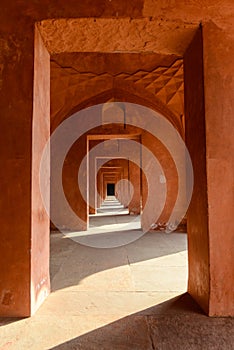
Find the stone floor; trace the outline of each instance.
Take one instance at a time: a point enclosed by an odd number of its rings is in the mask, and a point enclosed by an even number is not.
[[[204,315],[199,308],[186,293],[187,277],[187,239],[185,234],[177,233],[169,234],[154,232],[145,235],[131,244],[109,249],[99,249],[80,244],[59,233],[52,233],[51,238],[51,270],[52,292],[46,301],[33,317],[26,319],[0,319],[0,349],[31,349],[35,350],[50,349],[113,350],[117,349],[150,350],[199,349],[222,350],[234,349],[234,341],[233,318],[209,318]],[[94,229],[95,225],[105,231],[109,223],[108,233],[111,229],[112,220],[126,222],[133,219],[129,216],[109,217],[101,215],[101,219],[91,217],[90,229]],[[116,227],[112,228],[116,232]]]

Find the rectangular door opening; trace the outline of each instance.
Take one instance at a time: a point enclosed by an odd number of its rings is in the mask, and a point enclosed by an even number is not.
[[[115,194],[115,184],[111,183],[108,183],[107,186],[107,196],[114,196]]]

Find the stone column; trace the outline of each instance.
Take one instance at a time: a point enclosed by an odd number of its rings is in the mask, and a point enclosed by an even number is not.
[[[128,206],[130,215],[139,215],[141,211],[140,204],[141,195],[140,180],[140,167],[134,163],[133,162],[129,162],[129,180],[130,182],[133,186],[133,195],[131,200]]]
[[[184,60],[185,88],[185,100],[186,142],[192,160],[194,173],[194,184],[193,195],[188,212],[187,224],[188,230],[189,269],[188,291],[193,297],[208,314],[209,310],[209,244],[208,221],[207,185],[206,170],[206,151],[205,128],[204,90],[203,81],[203,62],[202,33],[200,29],[189,47],[185,55]]]
[[[50,94],[50,64],[49,55],[43,44],[39,34],[36,30],[34,42],[34,27],[30,21],[15,32],[11,34],[11,26],[2,32],[0,61],[2,70],[1,91],[0,97],[1,111],[0,126],[1,132],[0,145],[2,160],[4,168],[1,174],[1,199],[0,203],[1,217],[1,236],[0,259],[1,272],[0,285],[0,316],[29,316],[38,308],[49,292],[49,220],[42,203],[39,186],[39,168],[42,151],[49,136],[50,122],[49,98]],[[49,163],[44,175],[48,177],[48,191],[49,189]],[[27,40],[25,40],[25,32],[27,32]]]
[[[93,157],[91,153],[89,156],[89,169],[88,173],[89,185],[89,214],[95,214],[96,212],[96,171],[96,157]],[[89,153],[89,150],[88,151]]]
[[[102,186],[102,174],[100,170],[99,170],[97,174],[97,184],[96,182],[97,190],[97,208],[100,208],[101,204],[101,200]]]
[[[218,26],[211,22],[205,24],[203,29],[205,101],[206,131],[206,158],[208,205],[208,216],[210,271],[210,288],[209,315],[227,316],[234,315],[233,293],[234,285],[234,271],[233,267],[234,255],[234,234],[233,227],[234,205],[234,82],[233,78],[234,66],[234,35],[233,20],[231,17],[230,22],[219,23]]]
[[[87,230],[88,224],[88,189],[89,183],[87,178],[88,164],[88,158],[87,156],[85,165],[81,170],[80,166],[87,154],[87,146],[86,135],[82,135],[72,146],[66,156],[63,168],[63,187],[64,193],[72,211],[64,215],[63,202],[56,199],[56,193],[57,175],[55,174],[51,174],[51,187],[55,190],[51,194],[53,206],[59,216],[59,220],[62,225],[61,229],[68,230]],[[77,174],[80,172],[79,183],[77,180]],[[53,164],[53,159],[51,161]],[[51,172],[55,173],[55,171]]]
[[[233,57],[234,53],[234,31],[230,32],[228,27],[223,26],[217,27],[213,22],[207,22],[197,33],[185,55],[185,101],[186,123],[186,140],[193,163],[195,179],[193,196],[188,215],[189,278],[188,291],[209,315],[226,316],[234,314],[233,295],[233,282],[234,278],[233,265],[233,227],[234,189],[233,184],[234,162],[233,158],[234,150],[233,134],[234,130],[234,104],[233,100],[234,88],[234,82],[232,78],[234,67]]]
[[[50,291],[50,276],[49,267],[50,243],[49,239],[50,229],[50,222],[49,218],[50,212],[46,213],[42,197],[40,186],[40,167],[41,159],[47,140],[49,143],[50,131],[50,57],[43,43],[40,33],[35,29],[34,75],[33,120],[32,129],[32,171],[31,194],[31,284],[31,307],[30,313],[33,314],[42,303]],[[47,208],[49,208],[50,196],[50,157],[48,157],[46,166],[41,174],[45,180],[46,185],[43,191],[46,191],[44,201],[47,200]]]

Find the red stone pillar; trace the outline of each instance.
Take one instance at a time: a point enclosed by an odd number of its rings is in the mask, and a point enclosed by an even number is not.
[[[214,23],[210,22],[204,25],[203,32],[199,30],[185,55],[185,101],[186,123],[186,138],[193,164],[195,178],[193,198],[188,213],[189,272],[189,280],[188,291],[209,315],[225,316],[234,315],[233,294],[233,282],[234,278],[233,263],[233,229],[234,187],[233,183],[234,163],[233,159],[234,149],[233,133],[234,129],[234,105],[233,101],[234,87],[233,75],[234,65],[233,59],[234,51],[233,28],[231,36],[228,28],[217,27]],[[204,74],[204,87],[203,89],[203,74]]]
[[[96,214],[97,204],[97,176],[97,165],[98,161],[96,157],[95,152],[94,153],[90,152],[92,149],[102,142],[103,141],[97,140],[89,140],[88,138],[87,142],[88,148],[88,153],[89,163],[88,170],[89,190],[89,214]]]
[[[88,172],[89,190],[89,214],[96,214],[96,193],[97,189],[96,184],[96,158],[91,155],[89,155],[89,165]],[[89,150],[88,151],[89,153]]]
[[[12,58],[17,56],[15,63],[9,61],[8,52],[10,38],[15,34],[9,32],[5,34],[5,43],[1,52],[3,75],[0,98],[1,108],[1,131],[0,146],[4,168],[1,175],[1,199],[0,203],[1,217],[1,235],[0,258],[1,273],[0,280],[0,316],[29,316],[36,310],[49,292],[49,220],[42,204],[39,187],[39,167],[42,150],[49,136],[50,126],[50,106],[49,99],[50,93],[49,89],[50,83],[50,62],[49,55],[44,46],[38,32],[35,33],[35,63],[33,58],[34,42],[34,35],[33,26],[30,22],[26,27],[17,32],[17,46],[12,40],[10,54]],[[49,177],[49,163],[45,176]],[[27,40],[25,40],[25,31],[27,31]],[[33,83],[33,73],[35,69],[34,84]]]
[[[187,51],[184,58],[185,90],[186,143],[192,160],[194,173],[194,184],[193,195],[188,212],[187,223],[188,234],[189,266],[189,272],[188,291],[193,297],[208,314],[209,311],[209,295],[210,291],[209,278],[209,243],[208,220],[207,185],[206,170],[206,154],[205,131],[205,118],[204,99],[203,76],[203,51],[202,34],[200,29]]]
[[[47,216],[40,192],[40,164],[42,155],[47,141],[49,141],[50,133],[50,57],[43,43],[40,33],[36,30],[35,33],[35,46],[34,69],[34,89],[33,112],[32,137],[32,171],[31,194],[31,284],[31,307],[30,313],[33,314],[42,303],[50,291],[50,278],[49,265],[50,243],[49,239],[50,235],[50,227],[49,212]],[[46,167],[42,175],[46,178],[47,188],[43,189],[47,191],[47,206],[49,209],[50,193],[50,159],[48,157]]]
[[[178,190],[178,176],[176,167],[174,162],[168,150],[159,140],[149,133],[144,131],[142,134],[142,145],[144,146],[142,154],[142,164],[145,164],[144,169],[146,168],[146,162],[144,148],[147,148],[157,160],[160,164],[163,170],[164,176],[160,179],[156,180],[155,175],[149,171],[146,175],[142,170],[142,206],[144,207],[147,201],[148,193],[148,185],[147,179],[152,181],[152,183],[155,182],[155,186],[158,186],[161,182],[161,181],[166,183],[167,191],[166,199],[163,210],[158,218],[155,223],[160,226],[158,228],[165,229],[170,217],[176,202]],[[159,197],[156,200],[159,204],[163,199]],[[181,180],[183,186],[185,181]],[[156,204],[152,203],[152,208]],[[149,160],[149,161],[153,161],[153,158]],[[182,202],[184,199],[183,195]],[[152,221],[151,224],[154,224]],[[183,204],[181,201],[181,205]],[[156,182],[159,181],[159,183]]]
[[[88,216],[88,188],[89,184],[87,174],[88,168],[88,156],[86,159],[86,164],[82,171],[80,174],[79,184],[77,180],[77,175],[80,170],[80,166],[82,162],[85,158],[87,154],[87,150],[86,135],[82,135],[72,146],[67,154],[64,162],[63,171],[63,187],[64,193],[71,208],[76,215],[64,215],[63,208],[63,203],[56,200],[56,177],[51,176],[52,181],[51,186],[55,189],[51,193],[51,198],[54,192],[54,197],[50,202],[55,204],[53,210],[57,210],[57,216],[59,212],[61,218],[60,220],[63,224],[62,228],[66,230],[87,230],[89,217]]]
[[[97,174],[97,181],[96,179],[97,183],[96,182],[97,190],[97,208],[100,208],[101,204],[101,200],[102,186],[102,175],[100,169]]]
[[[132,162],[129,162],[129,180],[130,182],[133,186],[133,195],[131,200],[128,206],[130,215],[139,215],[141,211],[140,204],[141,195],[140,180],[140,167],[136,164]]]
[[[234,66],[234,34],[233,21],[231,18],[230,23],[220,23],[218,26],[211,22],[204,25],[203,33],[204,49],[204,70],[206,127],[207,165],[208,215],[210,269],[210,289],[209,314],[214,315],[223,316],[234,315],[233,291],[234,289],[234,271],[233,266],[234,256],[233,252],[234,232],[233,227],[234,205],[234,103],[234,82],[233,78]]]

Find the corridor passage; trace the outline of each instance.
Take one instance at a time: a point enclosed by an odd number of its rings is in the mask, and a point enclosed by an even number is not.
[[[97,209],[97,214],[92,216],[96,216],[98,214],[100,215],[101,213],[105,215],[112,214],[112,215],[115,214],[117,215],[122,214],[128,214],[128,209],[124,209],[124,206],[120,202],[115,196],[110,196],[108,195],[101,205],[100,208]]]

